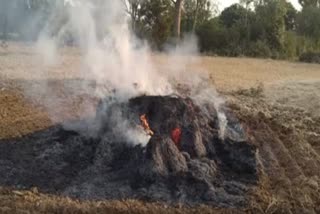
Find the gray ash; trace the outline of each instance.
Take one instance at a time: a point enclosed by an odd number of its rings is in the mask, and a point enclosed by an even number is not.
[[[107,99],[98,106],[96,118],[86,125],[90,130],[90,126],[99,127],[95,136],[88,135],[83,131],[72,131],[64,129],[61,125],[18,139],[4,141],[0,142],[0,185],[23,189],[37,186],[41,191],[83,199],[134,199],[194,205],[203,203],[223,207],[241,207],[246,205],[248,198],[248,191],[256,186],[258,179],[256,152],[256,147],[248,139],[245,133],[233,115],[226,110],[228,124],[224,140],[219,138],[219,123],[216,111],[213,106],[198,106],[189,98],[166,96],[141,96],[124,103],[114,103],[105,108]],[[133,127],[141,126],[140,117],[144,114],[153,133],[146,147],[139,145],[135,146],[127,142],[125,138],[114,132],[114,115],[119,114]]]

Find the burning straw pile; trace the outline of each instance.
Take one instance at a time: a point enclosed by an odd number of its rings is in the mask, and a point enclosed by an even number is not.
[[[254,187],[258,179],[256,155],[256,147],[251,143],[242,127],[229,111],[225,110],[228,122],[223,138],[220,132],[218,115],[216,109],[210,105],[198,106],[192,99],[175,96],[140,96],[125,102],[114,102],[110,104],[109,100],[102,101],[98,107],[96,118],[79,131],[71,131],[59,126],[19,139],[0,143],[0,185],[18,188],[26,188],[37,187],[42,191],[84,199],[134,199],[175,203],[198,204],[203,203],[225,207],[234,207],[245,206],[249,189]],[[146,145],[132,145],[128,136],[134,136],[129,129],[123,133],[116,132],[118,122],[114,121],[115,115],[122,117],[126,127],[132,127],[148,141]],[[92,136],[88,135],[85,130],[91,129],[96,127],[96,133]]]

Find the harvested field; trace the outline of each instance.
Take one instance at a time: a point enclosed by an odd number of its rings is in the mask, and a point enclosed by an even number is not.
[[[178,205],[171,207],[165,204],[147,203],[136,201],[79,201],[61,197],[39,193],[36,188],[27,191],[15,190],[5,187],[0,188],[0,213],[18,213],[24,211],[44,213],[50,212],[67,213],[81,212],[85,213],[94,212],[124,213],[129,211],[134,213],[165,213],[280,213],[319,213],[320,199],[320,99],[320,65],[255,59],[201,57],[182,69],[206,70],[210,72],[214,84],[225,98],[228,106],[232,109],[239,120],[246,127],[256,144],[259,152],[258,159],[261,165],[260,180],[256,189],[250,193],[250,204],[242,209],[232,210],[202,206],[195,208],[189,208],[184,205]],[[90,98],[90,90],[82,91],[81,87],[74,93],[70,93],[69,88],[85,84],[91,89],[92,82],[80,75],[78,71],[81,67],[79,53],[75,50],[69,49],[65,50],[59,66],[39,67],[39,60],[33,50],[33,46],[10,44],[9,49],[0,51],[0,139],[5,140],[19,137],[49,128],[53,125],[65,121],[88,117],[94,113],[98,101]],[[163,55],[154,55],[153,59],[158,66],[165,70],[167,57]],[[48,110],[47,106],[42,103],[49,100],[53,97],[54,112]],[[47,90],[42,91],[44,85]]]

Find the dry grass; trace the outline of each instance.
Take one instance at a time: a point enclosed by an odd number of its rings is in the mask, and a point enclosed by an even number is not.
[[[199,58],[188,59],[182,60],[189,63],[185,67],[185,69],[197,71],[208,71],[212,76],[215,85],[219,90],[224,91],[236,90],[240,88],[249,88],[254,87],[262,83],[265,86],[279,82],[290,82],[311,80],[313,81],[320,80],[320,65],[314,64],[299,63],[286,61],[280,61],[265,59],[237,58],[211,57],[201,57]],[[162,66],[167,64],[168,57],[164,55],[156,55],[154,58],[157,64]]]
[[[17,191],[0,188],[0,213],[3,214],[30,214],[28,213],[37,214],[53,213],[64,214],[72,214],[79,213],[84,214],[95,213],[122,214],[127,213],[136,214],[140,213],[151,214],[194,214],[198,213],[211,214],[245,213],[245,210],[237,209],[225,210],[223,209],[201,206],[194,208],[186,207],[179,205],[172,207],[165,204],[157,203],[146,203],[134,200],[120,201],[79,201],[68,198],[57,197],[38,193],[37,188],[30,191]]]
[[[214,81],[215,86],[222,91],[226,91],[235,90],[241,88],[251,88],[261,83],[266,86],[279,82],[314,81],[320,81],[320,64],[310,64],[264,59],[236,58],[212,57],[177,57],[178,61],[172,61],[167,55],[159,54],[154,54],[151,58],[155,66],[164,71],[169,67],[173,66],[180,70],[202,71],[206,71],[210,73]],[[82,63],[79,52],[75,49],[66,49],[62,50],[63,54],[59,60],[59,65],[51,66],[41,66],[43,59],[36,53],[36,49],[32,46],[28,46],[20,44],[10,44],[9,49],[0,49],[0,76],[2,80],[16,80],[20,79],[27,80],[34,80],[46,78],[51,79],[75,79],[81,77]]]

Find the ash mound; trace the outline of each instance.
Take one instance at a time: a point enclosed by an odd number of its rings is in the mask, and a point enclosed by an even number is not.
[[[248,192],[257,185],[258,177],[256,155],[256,146],[251,143],[238,121],[226,110],[228,125],[222,134],[217,112],[214,107],[209,105],[201,106],[196,105],[191,99],[179,97],[141,96],[123,103],[111,102],[107,99],[99,104],[96,118],[86,123],[78,121],[83,127],[77,131],[68,130],[62,125],[18,139],[0,142],[0,185],[23,189],[27,188],[36,187],[45,192],[64,195],[82,199],[135,199],[173,203],[184,203],[192,205],[203,203],[223,207],[244,207],[248,201]],[[146,146],[132,144],[133,138],[146,140]],[[94,135],[88,135],[92,130],[96,130]]]

